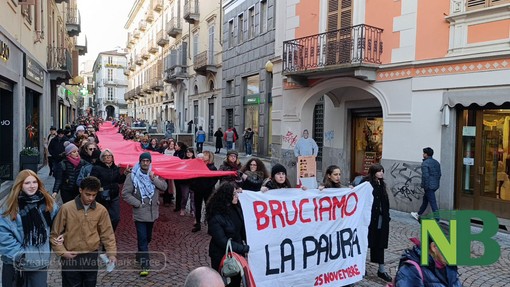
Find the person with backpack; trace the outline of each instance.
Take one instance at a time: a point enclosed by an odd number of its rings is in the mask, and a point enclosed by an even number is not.
[[[452,266],[448,265],[444,257],[439,250],[435,242],[429,237],[429,264],[426,266],[420,266],[421,252],[421,244],[417,238],[410,239],[416,244],[413,247],[404,251],[400,260],[398,270],[393,284],[389,284],[386,286],[405,287],[458,287],[462,286],[457,270],[457,266]]]

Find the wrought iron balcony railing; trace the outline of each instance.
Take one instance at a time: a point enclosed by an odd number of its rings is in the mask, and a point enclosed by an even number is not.
[[[176,17],[172,17],[167,23],[167,34],[171,37],[175,38],[180,34],[182,33],[182,27],[181,22],[182,20]]]
[[[74,36],[78,36],[81,31],[81,19],[79,10],[76,8],[72,8],[68,7],[67,9],[66,22],[66,27],[68,35],[72,37]]]
[[[199,20],[200,17],[199,10],[198,0],[185,0],[183,17],[185,21],[191,24],[192,24]]]
[[[216,73],[217,71],[214,59],[214,54],[213,54],[209,51],[206,50],[198,54],[194,57],[194,70],[199,74],[206,74],[207,72],[211,72]]]
[[[157,34],[156,40],[157,38],[157,44],[162,47],[163,47],[169,43],[169,40],[164,30],[160,30]]]
[[[365,64],[381,64],[381,55],[383,51],[382,33],[383,29],[363,24],[353,26],[337,30],[300,38],[286,41],[283,44],[283,73],[297,73],[302,72],[317,71],[330,66],[359,66]]]
[[[66,78],[70,78],[72,74],[72,59],[69,52],[66,48],[48,46],[47,50],[48,54],[47,67],[50,73],[53,72],[59,72],[64,73]]]

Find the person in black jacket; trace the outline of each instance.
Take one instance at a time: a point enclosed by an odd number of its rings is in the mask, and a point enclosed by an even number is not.
[[[219,178],[213,177],[204,177],[202,178],[197,178],[192,180],[190,185],[190,189],[193,190],[194,195],[195,213],[195,222],[193,227],[192,232],[197,232],[201,230],[202,206],[202,202],[206,204],[210,196],[214,190],[214,188]],[[214,154],[209,151],[204,151],[202,159],[205,163],[210,171],[216,171],[217,169],[214,164]]]
[[[241,185],[242,189],[245,190],[256,191],[260,191],[262,185],[266,179],[269,179],[269,174],[264,164],[260,159],[256,158],[250,158],[246,163],[241,169],[241,177],[243,181]]]
[[[52,167],[53,165],[52,173],[55,177],[57,170],[59,167],[58,163],[63,159],[61,155],[64,153],[65,149],[64,143],[68,140],[63,129],[58,129],[57,132],[57,136],[55,137],[51,140],[50,141],[48,145],[48,152],[52,156],[48,159],[52,161]]]
[[[368,171],[368,175],[363,179],[372,185],[373,189],[372,193],[374,198],[371,213],[371,221],[369,226],[368,241],[370,252],[370,261],[379,264],[379,268],[377,274],[380,278],[388,282],[392,282],[392,277],[385,271],[384,258],[384,249],[388,249],[389,227],[390,218],[389,209],[389,201],[388,194],[386,190],[386,185],[383,178],[384,172],[383,166],[379,164],[373,164]]]
[[[222,147],[223,149],[223,134],[222,129],[220,126],[214,134],[214,137],[216,137],[215,146],[216,149],[215,153],[218,154],[220,153],[221,149]]]
[[[182,202],[182,190],[183,186],[188,182],[185,180],[174,180],[175,190],[175,207],[173,211],[177,212],[181,211],[181,209],[186,207],[187,206],[182,207],[181,200]],[[175,149],[174,156],[181,158],[179,159],[184,159],[186,155],[187,145],[182,142],[177,142],[175,146]]]
[[[101,152],[99,157],[99,161],[96,162],[92,168],[90,175],[96,177],[100,180],[102,190],[97,194],[96,201],[103,205],[108,211],[114,232],[120,221],[120,217],[119,184],[123,184],[126,178],[126,174],[129,170],[127,168],[125,174],[120,174],[120,170],[118,166],[115,165],[112,150],[106,149]]]
[[[224,255],[228,239],[231,238],[232,251],[243,256],[249,252],[249,246],[245,244],[246,234],[241,207],[238,201],[238,195],[233,184],[229,182],[225,182],[219,186],[215,193],[211,197],[206,206],[206,216],[208,224],[208,234],[212,236],[209,246],[209,255],[211,258],[211,267],[216,270],[220,271],[219,266]],[[233,287],[240,287],[241,276],[231,277],[231,283],[226,286]]]
[[[226,158],[220,166],[219,169],[221,171],[237,171],[237,175],[233,175],[225,176],[220,179],[220,184],[226,182],[230,182],[234,183],[235,187],[239,187],[242,182],[241,176],[240,172],[239,172],[242,166],[238,157],[238,152],[234,150],[230,150],[227,152],[227,156]]]
[[[87,165],[87,162],[81,159],[79,155],[78,148],[74,144],[70,143],[65,147],[65,158],[59,163],[59,167],[55,169],[55,181],[52,192],[53,192],[52,196],[55,198],[59,191],[62,199],[63,203],[73,200],[75,197],[79,195],[79,189],[76,182],[79,175],[80,171],[83,166]]]

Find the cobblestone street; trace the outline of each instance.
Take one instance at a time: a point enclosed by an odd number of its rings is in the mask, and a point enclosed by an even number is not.
[[[136,235],[131,210],[128,205],[121,201],[122,219],[116,233],[119,255],[119,264],[113,273],[107,273],[102,267],[98,277],[98,286],[182,286],[189,271],[199,266],[209,265],[208,246],[210,238],[207,234],[207,227],[203,225],[202,230],[196,233],[192,233],[193,218],[189,215],[181,216],[177,212],[173,212],[173,206],[167,207],[160,206],[160,218],[155,224],[153,240],[150,245],[150,250],[156,253],[152,257],[156,262],[152,267],[157,270],[152,271],[148,277],[140,278],[138,274],[138,269],[134,261],[134,256],[132,252],[136,252]],[[510,242],[508,234],[499,233],[496,238],[502,248],[500,261],[490,266],[478,267],[459,267],[460,277],[465,286],[487,287],[494,286],[507,286],[510,281]],[[418,237],[419,224],[406,213],[396,211],[392,211],[390,246],[386,254],[387,266],[390,270],[390,274],[394,277],[399,257],[403,250],[411,246],[410,237]],[[356,286],[385,286],[385,283],[376,276],[377,270],[376,264],[368,263],[367,274],[364,280],[356,284]],[[60,272],[58,264],[54,264],[49,275],[49,286],[61,286]],[[48,188],[53,186],[53,177],[48,177],[48,167],[40,169],[39,174]],[[481,246],[474,244],[475,253],[481,252]]]

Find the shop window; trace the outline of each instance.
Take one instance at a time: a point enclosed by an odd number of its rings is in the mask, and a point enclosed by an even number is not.
[[[467,0],[466,3],[466,10],[468,11],[472,10],[476,10],[494,6],[510,3],[510,1],[508,0]]]
[[[353,120],[354,127],[353,130],[354,135],[353,138],[353,151],[354,155],[353,159],[354,171],[353,177],[360,175],[366,175],[370,166],[375,163],[379,163],[382,156],[383,125],[383,121],[382,117],[360,116],[354,115]]]

